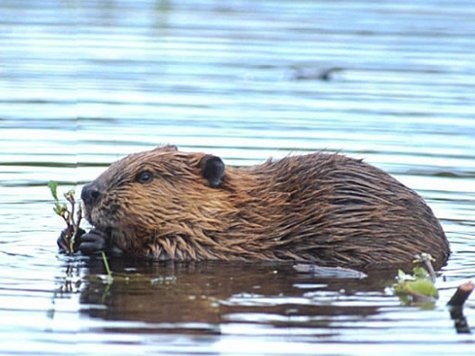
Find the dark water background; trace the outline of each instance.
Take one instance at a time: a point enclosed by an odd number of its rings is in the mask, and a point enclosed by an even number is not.
[[[475,354],[475,337],[471,334],[457,334],[445,304],[460,283],[475,277],[475,11],[472,0],[332,1],[205,1],[112,0],[60,1],[1,0],[0,5],[0,354],[104,353],[115,354],[173,353],[178,354],[362,354],[388,352],[396,354]],[[426,198],[446,230],[453,253],[438,282],[440,300],[430,307],[405,306],[386,288],[395,271],[374,271],[367,280],[358,281],[324,280],[295,273],[289,265],[209,263],[179,265],[112,263],[113,272],[120,275],[111,286],[98,278],[105,273],[101,262],[56,255],[55,239],[63,223],[53,215],[47,180],[54,179],[66,187],[79,186],[97,176],[109,163],[128,153],[148,149],[160,143],[174,143],[184,150],[209,152],[222,156],[227,164],[253,164],[268,158],[319,150],[340,151],[385,169]],[[468,300],[464,313],[474,333],[475,301]]]

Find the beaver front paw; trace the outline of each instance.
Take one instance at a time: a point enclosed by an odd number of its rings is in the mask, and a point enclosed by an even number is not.
[[[91,255],[100,253],[107,250],[107,242],[109,237],[105,232],[96,229],[92,229],[92,230],[88,232],[81,236],[81,240],[78,248],[80,252],[86,255]]]
[[[122,250],[116,246],[111,243],[110,233],[95,229],[93,229],[81,236],[81,240],[78,249],[80,252],[86,255],[92,255],[97,254],[101,252],[105,252],[112,256],[118,256],[122,255]]]

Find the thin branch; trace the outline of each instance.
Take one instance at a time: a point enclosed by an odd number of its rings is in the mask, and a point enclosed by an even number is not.
[[[469,281],[460,285],[452,297],[449,301],[447,305],[451,307],[462,307],[474,289],[475,287],[473,282]]]

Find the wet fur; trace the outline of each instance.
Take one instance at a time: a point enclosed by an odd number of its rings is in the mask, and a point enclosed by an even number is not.
[[[196,260],[288,260],[309,261],[328,266],[357,266],[398,264],[411,262],[416,253],[427,252],[432,254],[440,264],[448,258],[449,248],[444,232],[431,210],[417,194],[384,172],[359,160],[336,154],[317,153],[267,161],[260,165],[244,168],[226,167],[224,177],[218,186],[212,187],[199,166],[207,156],[203,153],[184,153],[167,146],[150,151],[130,155],[112,165],[94,182],[104,194],[97,204],[86,206],[86,217],[96,228],[109,233],[115,245],[131,256],[157,259]],[[149,183],[137,183],[137,176],[145,170],[153,172],[155,178]]]

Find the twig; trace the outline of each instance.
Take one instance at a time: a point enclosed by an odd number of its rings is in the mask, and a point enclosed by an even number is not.
[[[74,251],[74,245],[78,236],[80,228],[80,225],[82,217],[82,206],[80,202],[77,204],[79,204],[77,212],[77,221],[75,222],[73,216],[73,234],[70,240],[70,250],[73,251]]]
[[[449,301],[447,305],[451,307],[462,307],[474,289],[475,286],[474,286],[473,282],[469,281],[464,283],[459,286],[454,294]]]
[[[66,215],[68,214],[64,213],[60,215],[63,219],[65,222],[68,227],[69,225],[68,219]]]
[[[463,307],[466,300],[467,300],[474,288],[474,283],[470,281],[464,283],[459,286],[452,297],[447,304],[449,307],[451,317],[454,321],[454,325],[457,333],[464,334],[471,334],[471,330],[466,318],[463,313]]]
[[[75,231],[74,212],[75,214],[75,203],[74,196],[70,195],[70,199],[67,199],[69,202],[71,206],[71,212],[69,213],[69,217],[70,223],[74,228]]]
[[[432,261],[434,261],[434,259],[430,254],[424,253],[419,254],[421,255],[417,254],[415,257],[415,263],[421,263],[425,268],[429,274],[431,279],[432,283],[436,283],[436,274],[434,269],[432,265]]]

